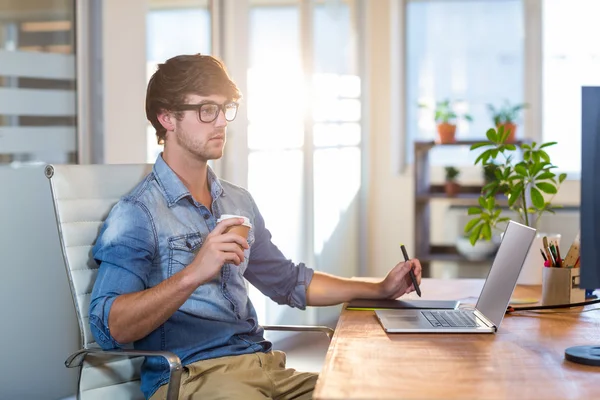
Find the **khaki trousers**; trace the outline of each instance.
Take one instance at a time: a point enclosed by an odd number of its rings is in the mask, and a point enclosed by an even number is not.
[[[217,358],[195,362],[184,367],[182,374],[179,396],[179,400],[224,399],[241,399],[248,400],[269,399],[286,400],[290,399],[305,400],[312,399],[312,395],[318,376],[314,373],[298,372],[293,369],[285,369],[286,355],[280,351],[273,351],[268,353],[258,353]],[[167,385],[162,385],[153,395],[150,400],[162,400],[166,398]]]

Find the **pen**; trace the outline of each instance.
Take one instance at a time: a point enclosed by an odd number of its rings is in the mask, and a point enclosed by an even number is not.
[[[557,262],[559,265],[559,267],[563,267],[562,259],[561,256],[558,244],[558,242],[554,242],[556,243],[555,250],[556,248],[557,258]]]
[[[419,297],[421,297],[421,292],[420,288],[418,284],[411,265],[411,267],[409,271],[409,274],[416,292]],[[406,262],[407,262],[411,259],[408,256],[407,252],[404,245],[402,243],[401,245],[401,249]]]
[[[541,249],[540,248],[540,252],[545,262],[546,260],[547,262],[547,258],[543,250]]]
[[[548,246],[548,250],[550,255],[550,262],[552,267],[556,267],[557,266],[556,263],[554,256],[551,250],[550,246]]]

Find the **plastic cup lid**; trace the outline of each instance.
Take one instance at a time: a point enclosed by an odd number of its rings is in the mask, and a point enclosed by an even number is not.
[[[245,217],[245,216],[229,214],[224,214],[217,220],[217,224],[218,223],[224,220],[232,218],[240,218],[244,219],[244,221],[242,225],[252,228],[252,224],[250,222],[249,218]]]

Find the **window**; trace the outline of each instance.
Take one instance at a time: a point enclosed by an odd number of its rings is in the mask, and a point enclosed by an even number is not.
[[[463,0],[459,1],[408,1],[406,9],[406,159],[412,163],[414,140],[434,140],[436,130],[433,112],[417,108],[420,103],[431,104],[446,99],[461,100],[460,111],[467,112],[473,117],[473,123],[458,120],[457,139],[482,139],[493,123],[487,109],[488,102],[497,106],[506,100],[515,103],[523,103],[524,37],[522,0]],[[474,158],[467,147],[459,148],[435,148],[431,156],[432,165],[473,165]],[[522,124],[517,132],[517,137],[524,137]]]
[[[597,21],[600,14],[600,3],[596,0],[548,0],[543,3],[543,98],[542,121],[544,141],[557,141],[559,144],[548,149],[554,164],[562,171],[579,173],[581,158],[581,86],[600,86],[600,26]]]
[[[248,112],[248,187],[260,208],[275,243],[287,257],[296,262],[304,262],[311,267],[340,275],[356,275],[359,254],[356,244],[358,230],[356,201],[361,179],[361,81],[358,70],[356,32],[357,2],[347,1],[313,1],[309,18],[313,32],[304,32],[301,20],[303,3],[299,2],[255,2],[249,13],[249,37],[250,41],[247,102]],[[271,323],[297,323],[302,317],[295,310],[281,309],[263,301],[261,294],[251,287],[250,297],[257,310],[259,319]],[[327,249],[345,247],[348,259],[341,259],[338,252],[334,255]],[[308,33],[313,37],[311,45],[302,40]],[[303,57],[313,61],[309,66]]]
[[[76,89],[74,21],[74,2],[67,0],[30,1],[26,8],[19,2],[10,2],[2,7],[0,22],[0,164],[18,162],[67,163],[76,161],[77,150],[76,119]],[[39,12],[25,12],[29,8],[39,10]]]
[[[196,7],[175,7],[171,3],[159,0],[152,0],[150,4],[151,8],[147,16],[147,80],[156,71],[157,65],[172,57],[183,54],[210,54],[211,48],[211,35],[210,12],[208,8],[208,1],[198,1],[194,3]],[[156,131],[149,122],[147,132],[147,161],[153,164],[164,146],[157,144]]]

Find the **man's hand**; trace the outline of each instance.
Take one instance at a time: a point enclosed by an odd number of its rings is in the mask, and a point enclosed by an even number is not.
[[[194,275],[199,279],[201,284],[210,280],[217,274],[225,263],[232,263],[238,266],[244,259],[244,249],[250,248],[246,239],[239,235],[234,233],[223,233],[232,226],[241,225],[245,220],[238,218],[231,218],[222,221],[216,225],[215,229],[208,234],[198,253],[193,261],[187,268],[194,270]]]
[[[395,299],[403,295],[414,291],[415,289],[409,274],[409,271],[412,267],[418,284],[421,282],[422,267],[418,259],[412,259],[405,262],[401,262],[398,264],[389,272],[384,280],[380,282],[380,289],[383,298],[391,299]]]

